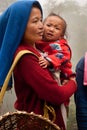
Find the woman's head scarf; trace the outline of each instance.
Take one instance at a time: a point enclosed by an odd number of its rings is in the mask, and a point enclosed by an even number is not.
[[[1,14],[0,19],[0,86],[2,86],[8,72],[12,63],[12,62],[14,55],[15,52],[17,48],[20,43],[26,28],[26,27],[30,14],[33,4],[36,4],[39,8],[41,11],[42,14],[42,10],[39,2],[35,0],[20,0],[16,2],[11,5]]]

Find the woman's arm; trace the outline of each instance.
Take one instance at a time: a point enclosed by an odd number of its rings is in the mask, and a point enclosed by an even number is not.
[[[29,54],[27,54],[22,57],[18,66],[19,67],[18,69],[26,83],[30,85],[28,86],[31,86],[40,98],[45,100],[53,104],[57,104],[58,105],[62,103],[68,99],[68,98],[72,96],[72,94],[76,91],[77,87],[76,83],[74,82],[76,81],[71,80],[66,84],[62,86],[58,86],[57,82],[54,80],[51,74],[47,69],[42,69],[44,68],[40,67],[38,59],[34,56]]]

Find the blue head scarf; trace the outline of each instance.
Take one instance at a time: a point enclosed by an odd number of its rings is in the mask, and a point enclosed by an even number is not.
[[[23,35],[29,18],[32,7],[32,6],[34,3],[38,6],[41,11],[42,14],[42,10],[40,5],[38,1],[34,0],[20,0],[16,2],[9,6],[3,13],[0,17],[0,86],[2,86],[8,72],[12,63],[13,57],[16,50],[21,41]]]

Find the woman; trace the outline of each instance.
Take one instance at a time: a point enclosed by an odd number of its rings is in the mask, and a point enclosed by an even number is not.
[[[24,110],[28,112],[29,112],[33,111],[34,113],[43,115],[44,113],[43,108],[44,110],[44,105],[48,104],[52,106],[51,109],[52,107],[55,113],[56,111],[56,118],[55,123],[60,126],[63,130],[65,130],[65,127],[63,119],[61,113],[60,109],[60,105],[64,102],[76,91],[77,87],[76,83],[74,78],[70,79],[67,84],[64,85],[60,87],[57,83],[53,78],[51,74],[48,70],[48,68],[44,69],[39,65],[39,61],[37,57],[41,56],[39,52],[39,50],[37,50],[35,46],[35,42],[42,39],[43,32],[42,15],[42,10],[40,4],[36,1],[24,0],[16,2],[8,8],[2,16],[3,21],[2,24],[2,32],[6,32],[6,34],[1,34],[1,47],[2,51],[0,55],[0,59],[3,63],[0,63],[0,67],[2,65],[4,65],[1,75],[3,76],[2,82],[6,76],[6,71],[7,73],[9,69],[12,62],[13,57],[21,50],[29,50],[36,54],[37,56],[29,54],[25,54],[20,60],[17,65],[14,71],[14,76],[15,90],[17,98],[17,99],[14,105],[17,110]],[[4,62],[2,57],[1,57],[5,52],[4,59],[7,59],[5,65],[4,64]],[[45,103],[46,100],[46,104]]]
[[[87,52],[85,56],[86,57],[81,58],[76,67],[76,77],[78,88],[77,92],[75,94],[76,111],[76,115],[78,130],[87,130]]]

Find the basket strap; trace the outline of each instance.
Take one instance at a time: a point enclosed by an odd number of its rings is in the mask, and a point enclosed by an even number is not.
[[[50,119],[49,111],[52,115],[52,120],[50,121],[55,122],[56,118],[56,115],[55,110],[52,106],[48,106],[45,100],[44,105],[44,110],[43,108],[44,112],[44,113],[43,117],[49,119]]]
[[[38,56],[34,53],[28,50],[22,50],[20,51],[19,51],[14,60],[8,73],[3,84],[0,94],[0,105],[3,101],[3,98],[8,85],[10,79],[13,71],[20,58],[25,54],[27,53],[32,54],[36,56],[38,59]]]

